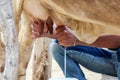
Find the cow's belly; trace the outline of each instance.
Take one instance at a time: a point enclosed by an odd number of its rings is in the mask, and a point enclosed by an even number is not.
[[[35,18],[39,18],[43,20],[46,20],[48,18],[48,14],[47,10],[43,7],[42,6],[39,1],[40,0],[24,0],[23,9],[25,12],[25,14],[26,12],[28,17],[29,15],[29,19],[32,20]]]
[[[88,43],[92,43],[93,42],[101,35],[111,34],[120,35],[120,28],[119,26],[107,25],[102,26],[104,25],[99,26],[97,25],[94,26],[92,25],[92,28],[89,29],[88,27],[91,27],[89,26],[84,25],[87,23],[88,24],[92,24],[91,23],[88,23],[87,22],[82,25],[85,27],[82,29],[80,28],[82,24],[81,25],[81,20],[80,23],[78,19],[77,23],[78,22],[77,24],[76,22],[74,23],[69,22],[69,20],[68,16],[64,18],[64,16],[58,15],[59,13],[54,15],[59,16],[57,18],[57,19],[59,18],[60,20],[59,19],[57,23],[60,21],[63,23],[64,24],[70,26],[74,31],[75,29],[75,33],[78,38],[83,41]],[[24,3],[24,4],[23,8],[25,12],[26,12],[28,17],[30,17],[28,18],[32,20],[36,17],[39,18],[43,20],[46,20],[48,18],[49,14],[47,11],[49,9],[46,9],[41,5],[39,0],[25,0]],[[77,25],[77,27],[74,26]],[[55,14],[51,14],[53,15]]]

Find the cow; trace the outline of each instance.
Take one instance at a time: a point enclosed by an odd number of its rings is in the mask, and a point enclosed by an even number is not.
[[[100,35],[111,34],[120,35],[120,1],[118,0],[76,0],[13,0],[13,6],[14,10],[15,18],[16,25],[19,25],[19,27],[17,27],[19,35],[18,33],[18,35],[20,46],[20,63],[19,76],[25,76],[25,73],[30,56],[31,48],[32,42],[33,44],[33,39],[31,39],[31,26],[35,19],[36,18],[38,18],[44,21],[46,21],[49,15],[51,17],[56,24],[57,25],[65,25],[70,27],[75,33],[75,34],[81,41],[89,43],[89,44],[95,41]]]
[[[59,1],[55,0],[29,0],[31,1],[24,0],[23,7],[23,12],[25,16],[29,19],[29,21],[33,22],[35,17],[39,18],[44,21],[46,20],[48,16],[51,16],[53,20],[57,25],[61,25],[61,24],[69,26],[76,34],[78,38],[82,41],[84,41],[88,43],[91,43],[97,39],[100,35],[105,34],[115,34],[119,35],[120,34],[119,27],[120,24],[119,19],[120,19],[119,15],[120,11],[119,12],[120,8],[119,4],[120,2],[119,0],[112,1],[114,0],[104,0],[100,1],[94,0],[93,1],[87,0],[70,0],[62,1],[64,0]],[[33,5],[35,6],[30,6]],[[109,25],[109,29],[108,27]]]

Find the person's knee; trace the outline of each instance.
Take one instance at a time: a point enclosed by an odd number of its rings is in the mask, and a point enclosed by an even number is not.
[[[53,42],[53,43],[50,44],[50,52],[55,53],[58,51],[58,44]]]
[[[117,51],[117,53],[120,53],[120,47]]]
[[[57,43],[53,42],[52,44],[51,42],[50,48],[50,52],[53,56],[57,56],[62,50],[63,48]]]
[[[120,49],[118,49],[117,52],[117,59],[119,63],[120,61]]]

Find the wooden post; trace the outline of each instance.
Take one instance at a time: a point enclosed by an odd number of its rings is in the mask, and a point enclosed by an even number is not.
[[[13,16],[12,1],[13,0],[0,0],[0,23],[2,26],[2,30],[3,36],[5,47],[5,56],[6,54],[5,59],[5,68],[3,74],[2,80],[17,80],[18,68],[18,59],[19,55],[18,44],[17,33],[15,27],[16,29]]]

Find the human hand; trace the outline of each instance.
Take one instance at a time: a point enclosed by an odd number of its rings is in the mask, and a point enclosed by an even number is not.
[[[77,39],[76,37],[70,29],[71,28],[66,27],[68,26],[60,25],[62,26],[58,26],[56,30],[56,34],[59,44],[66,47],[71,46],[73,46],[75,42]]]
[[[43,21],[39,19],[35,19],[32,25],[31,24],[32,29],[32,33],[31,37],[34,39],[38,38],[38,37],[42,36],[42,35],[44,31],[43,32],[44,28],[44,21]]]
[[[45,37],[54,38],[53,25],[54,24],[52,19],[50,18],[52,17],[48,17],[48,18],[45,23],[44,21],[43,21],[39,19],[35,19],[32,25],[32,33],[31,37],[34,39],[41,37]]]
[[[44,21],[43,21],[39,19],[35,19],[32,25],[31,24],[32,31],[32,35],[30,36],[34,39],[38,38],[39,37],[43,36],[44,28]]]

